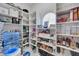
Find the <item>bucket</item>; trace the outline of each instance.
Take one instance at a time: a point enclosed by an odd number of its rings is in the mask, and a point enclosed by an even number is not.
[[[23,56],[31,56],[31,49],[29,48],[25,48],[24,51]]]
[[[23,55],[24,56],[30,56],[31,55],[30,51],[26,51]]]

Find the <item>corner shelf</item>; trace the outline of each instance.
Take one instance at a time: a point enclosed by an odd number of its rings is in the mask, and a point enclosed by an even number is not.
[[[53,42],[49,42],[52,41],[56,42],[56,30],[55,31],[54,33],[50,30],[54,29],[57,29],[56,28],[56,24],[53,24],[55,27],[51,26],[53,27],[48,28],[38,28],[37,26],[36,30],[37,28],[37,36],[36,34],[37,39],[39,38],[42,40],[38,41],[40,40],[37,40],[37,43],[40,44],[45,45],[52,48],[49,50],[53,50],[52,52],[48,51],[45,49],[38,46],[37,46],[39,51],[39,49],[40,49],[48,53],[49,54],[56,56],[55,52],[54,54],[54,50],[56,48],[53,48],[57,46],[54,46]],[[51,33],[47,33],[49,34],[38,32],[41,30],[39,29],[44,30],[49,29],[49,32],[51,32]],[[42,41],[43,38],[45,40],[46,39],[48,41]],[[50,35],[52,35],[53,33],[53,36]],[[40,46],[41,46],[42,45],[40,45]]]

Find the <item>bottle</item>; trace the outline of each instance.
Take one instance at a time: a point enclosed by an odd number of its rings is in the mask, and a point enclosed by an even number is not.
[[[66,41],[66,46],[69,47],[71,42],[71,41],[67,36]]]
[[[74,9],[73,10],[73,15],[74,13],[73,17],[73,21],[76,21],[78,19],[77,8],[76,8]]]
[[[76,42],[75,42],[73,37],[72,36],[70,46],[72,49],[76,48]]]
[[[63,41],[62,40],[62,45],[64,45],[65,47],[66,43],[64,36],[62,39]]]
[[[60,40],[57,40],[57,44],[59,45],[60,44]]]

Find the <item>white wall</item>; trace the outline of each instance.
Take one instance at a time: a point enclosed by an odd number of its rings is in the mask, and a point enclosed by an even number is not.
[[[58,11],[63,10],[72,9],[70,8],[78,7],[79,5],[79,3],[58,3],[57,5],[57,9]]]
[[[37,20],[39,21],[36,22],[40,22],[37,24],[42,24],[42,22],[44,15],[51,12],[54,13],[56,12],[56,4],[54,3],[39,3],[35,5],[34,5],[31,10],[32,11],[36,11],[37,16]]]
[[[43,19],[43,24],[42,25],[44,26],[46,21],[48,21],[48,26],[49,28],[51,24],[56,24],[56,15],[52,13],[49,13],[45,15]]]
[[[30,11],[31,6],[27,3],[13,3],[17,6],[21,6],[19,7],[23,9],[28,9]]]
[[[38,24],[42,24],[42,22],[44,15],[51,12],[54,13],[56,12],[56,4],[54,3],[15,3],[15,5],[19,6],[23,9],[24,8],[28,9],[30,12],[36,11],[36,17],[38,18],[36,18],[38,21],[37,20]]]

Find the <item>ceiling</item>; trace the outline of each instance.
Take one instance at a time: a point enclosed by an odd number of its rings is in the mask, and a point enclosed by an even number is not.
[[[21,7],[19,8],[31,10],[33,7],[34,6],[38,3],[14,3],[15,5]]]
[[[39,3],[25,3],[25,5],[27,5],[31,7],[32,6],[34,6]]]

